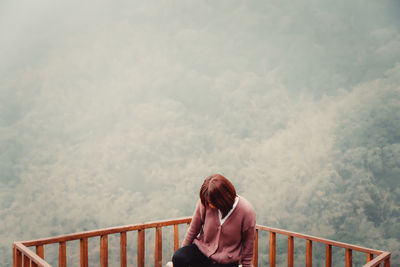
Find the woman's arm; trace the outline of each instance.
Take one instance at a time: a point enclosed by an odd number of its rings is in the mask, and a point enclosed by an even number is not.
[[[252,225],[246,230],[241,234],[243,234],[242,249],[242,266],[245,267],[251,267],[252,265],[252,261],[254,253],[254,247],[255,229],[255,225]]]
[[[182,246],[187,246],[191,244],[195,238],[199,233],[202,225],[204,217],[205,209],[200,200],[197,203],[196,208],[191,221],[189,228],[186,233]]]
[[[250,204],[247,208],[247,213],[244,217],[243,227],[242,234],[242,266],[245,267],[251,267],[252,265],[252,261],[254,253],[255,228],[256,224],[256,215],[254,210]]]

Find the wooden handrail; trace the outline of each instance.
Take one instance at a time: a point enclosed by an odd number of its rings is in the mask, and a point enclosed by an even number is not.
[[[390,259],[391,253],[389,252],[383,252],[383,253],[363,266],[364,267],[372,267],[379,266],[383,261],[384,263],[384,267],[390,267]]]
[[[103,235],[114,234],[125,232],[159,227],[170,226],[177,224],[191,223],[191,217],[185,217],[171,220],[157,221],[121,226],[101,229],[70,234],[33,240],[19,242],[28,247],[30,246],[45,245],[55,243],[65,242],[85,238],[95,237]]]
[[[356,251],[366,253],[367,257],[367,264],[363,265],[363,267],[369,267],[378,266],[382,263],[385,263],[384,267],[390,267],[390,259],[391,253],[345,243],[335,241],[327,239],[299,233],[270,227],[260,225],[256,225],[256,230],[269,232],[270,245],[269,262],[269,266],[275,266],[275,246],[276,239],[275,235],[279,234],[288,236],[288,267],[293,266],[293,237],[302,239],[306,241],[306,260],[305,264],[307,267],[312,266],[312,242],[316,242],[326,244],[326,267],[332,267],[332,246],[343,248],[345,249],[346,263],[346,267],[352,267],[352,250]],[[258,260],[252,262],[254,266],[258,267]],[[258,234],[255,243],[258,248]],[[373,255],[379,255],[374,260]]]
[[[44,259],[44,245],[59,243],[59,266],[67,266],[66,255],[66,243],[75,240],[80,240],[80,267],[88,267],[88,238],[96,237],[100,237],[100,265],[103,267],[108,267],[108,235],[113,234],[120,234],[120,263],[121,267],[126,267],[127,263],[127,232],[132,231],[137,231],[137,267],[144,267],[145,249],[145,229],[155,228],[155,233],[154,266],[158,267],[162,267],[162,228],[166,226],[173,226],[174,233],[173,242],[174,251],[179,248],[179,224],[190,224],[192,217],[185,217],[177,219],[158,221],[114,227],[58,236],[38,239],[13,243],[13,257],[14,267],[30,266],[47,267],[51,267]],[[256,225],[255,250],[253,261],[253,266],[258,267],[258,253],[259,231],[269,232],[269,262],[270,266],[275,266],[276,262],[276,234],[287,235],[288,245],[288,254],[287,259],[288,267],[293,267],[294,263],[294,238],[304,239],[306,243],[306,266],[312,266],[312,252],[313,242],[321,243],[326,245],[326,267],[332,266],[332,246],[345,249],[346,263],[346,267],[352,267],[352,250],[365,253],[367,262],[363,267],[370,267],[379,266],[383,262],[385,267],[390,267],[390,261],[391,253],[387,252],[335,241],[304,234],[294,232],[260,225]],[[27,247],[36,246],[36,254]]]
[[[265,226],[257,225],[256,228],[263,231],[272,232],[288,236],[291,236],[306,240],[314,241],[316,242],[343,248],[348,249],[355,250],[360,252],[373,254],[375,255],[379,255],[383,253],[384,251],[377,250],[345,243],[339,242],[332,240],[317,237],[309,235],[279,229]]]
[[[23,259],[26,263],[26,259],[30,259],[28,260],[34,264],[30,265],[35,265],[39,267],[51,267],[51,265],[50,265],[38,255],[25,246],[20,242],[14,242],[13,245],[14,262],[14,266],[17,266],[18,261],[21,265]]]

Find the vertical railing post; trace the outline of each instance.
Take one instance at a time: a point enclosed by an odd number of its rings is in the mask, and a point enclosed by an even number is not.
[[[272,232],[270,232],[269,237],[269,259],[270,267],[275,267],[276,263],[276,233]]]
[[[30,260],[28,256],[24,255],[23,259],[24,265],[24,267],[30,267]]]
[[[59,267],[65,267],[67,266],[66,255],[66,242],[60,242],[59,245]]]
[[[145,229],[139,229],[138,231],[138,235],[137,254],[137,266],[140,267],[144,267],[145,260],[144,256],[145,252]]]
[[[179,225],[177,224],[175,225],[174,226],[174,251],[176,251],[179,247]]]
[[[80,239],[80,266],[83,267],[88,267],[88,238],[84,238]]]
[[[312,267],[312,241],[307,239],[306,242],[306,267]]]
[[[373,254],[369,253],[368,252],[366,256],[367,260],[366,258],[367,263],[373,260],[373,256],[374,258]]]
[[[331,267],[332,265],[332,245],[327,244],[326,247],[326,267]]]
[[[14,243],[12,246],[13,262],[13,267],[17,267],[17,251]]]
[[[16,267],[22,267],[22,254],[17,248],[16,251]]]
[[[258,267],[258,234],[259,232],[257,228],[255,231],[254,247],[253,264],[254,267]]]
[[[108,267],[108,235],[102,235],[100,238],[100,263],[101,267]]]
[[[346,267],[352,267],[352,250],[350,249],[346,249]]]
[[[390,267],[391,263],[390,265],[390,256],[386,261],[385,259],[384,266],[385,267]]]
[[[43,245],[39,245],[37,246],[36,247],[36,254],[43,259],[44,259],[44,249]]]
[[[162,227],[157,226],[155,232],[155,246],[154,263],[155,267],[161,267],[162,265]]]
[[[293,267],[294,265],[294,240],[293,236],[288,236],[288,267]]]
[[[126,252],[127,244],[127,233],[125,232],[121,232],[120,235],[120,266],[122,267],[126,267],[127,265],[127,250]]]

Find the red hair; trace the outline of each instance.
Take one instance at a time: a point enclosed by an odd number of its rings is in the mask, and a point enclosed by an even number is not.
[[[210,203],[221,211],[223,217],[225,217],[232,208],[235,200],[236,195],[236,191],[232,183],[228,179],[223,176],[219,174],[215,174],[206,178],[203,183],[200,190],[200,197],[201,201],[204,206],[208,206],[208,203]]]

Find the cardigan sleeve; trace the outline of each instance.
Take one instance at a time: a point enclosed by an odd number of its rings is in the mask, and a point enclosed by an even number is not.
[[[192,217],[192,220],[188,229],[185,236],[182,246],[187,246],[191,244],[200,231],[203,223],[203,221],[205,210],[200,200],[197,203],[196,208]]]
[[[242,266],[245,267],[251,267],[252,265],[252,261],[254,253],[254,249],[255,231],[256,218],[254,210],[251,210],[250,214],[246,217],[243,227],[242,238]]]

